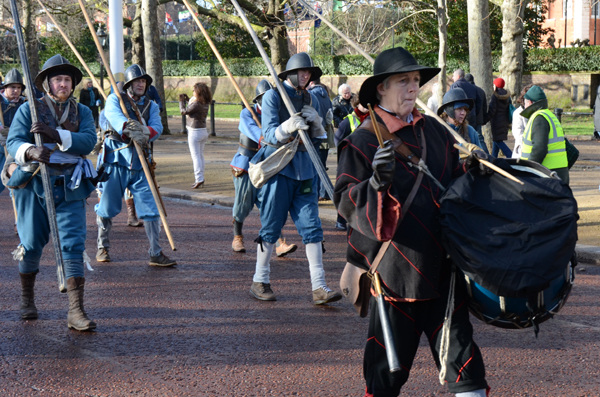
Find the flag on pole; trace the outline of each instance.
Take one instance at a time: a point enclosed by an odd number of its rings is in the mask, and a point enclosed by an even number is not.
[[[322,9],[319,3],[317,2],[315,5],[315,11],[320,15],[322,15]],[[319,28],[321,25],[321,19],[318,17],[316,17],[314,24],[314,28]]]
[[[179,23],[181,23],[192,19],[191,12],[190,14],[189,10],[185,10],[183,11],[179,11],[178,13],[178,17]]]
[[[169,13],[166,13],[165,16],[165,24],[167,25],[171,25],[171,26],[173,25],[173,21]]]

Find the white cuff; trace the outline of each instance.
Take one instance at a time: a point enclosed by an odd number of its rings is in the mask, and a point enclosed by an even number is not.
[[[62,143],[58,144],[59,149],[64,152],[68,150],[72,145],[72,136],[70,131],[63,129],[59,128],[55,129],[57,130],[61,138]]]
[[[27,161],[25,157],[25,152],[31,147],[36,145],[29,143],[25,143],[20,146],[19,147],[17,151],[15,156],[15,160],[18,165],[24,165]]]
[[[284,131],[283,130],[282,126],[280,125],[275,131],[275,138],[276,138],[278,142],[287,142],[291,136],[291,135]]]

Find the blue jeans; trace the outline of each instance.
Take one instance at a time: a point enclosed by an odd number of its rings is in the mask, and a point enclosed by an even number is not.
[[[492,156],[497,157],[500,149],[507,159],[512,157],[512,152],[509,147],[508,147],[504,141],[494,141],[493,143],[493,147]]]

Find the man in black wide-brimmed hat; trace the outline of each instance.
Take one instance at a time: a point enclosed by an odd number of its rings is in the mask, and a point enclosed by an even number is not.
[[[409,164],[424,160],[431,174],[444,186],[463,173],[454,139],[442,124],[418,111],[415,104],[420,87],[439,73],[439,69],[419,65],[412,55],[403,48],[397,47],[383,52],[376,58],[373,75],[363,82],[359,95],[362,106],[372,105],[386,145],[380,149],[374,130],[374,120],[367,118],[356,131],[338,146],[339,163],[334,194],[334,201],[340,214],[347,220],[349,225],[347,259],[349,264],[365,269],[375,266],[378,256],[383,255],[376,270],[381,279],[393,338],[401,369],[391,374],[385,351],[395,347],[385,345],[380,318],[374,298],[370,304],[371,315],[364,360],[364,373],[366,384],[366,396],[397,396],[408,377],[421,335],[425,333],[441,373],[440,377],[457,396],[485,397],[487,386],[482,356],[473,338],[464,288],[458,283],[454,290],[454,305],[448,334],[444,339],[442,331],[451,283],[451,264],[441,243],[441,226],[439,220],[439,200],[443,192],[434,182]],[[391,240],[389,247],[380,252],[382,243]],[[467,166],[478,163],[469,157],[466,162]],[[440,348],[443,339],[447,349]]]

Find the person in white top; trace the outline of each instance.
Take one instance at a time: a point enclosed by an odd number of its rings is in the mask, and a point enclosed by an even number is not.
[[[522,149],[522,144],[523,140],[522,138],[528,119],[521,116],[521,113],[524,109],[523,104],[524,100],[523,99],[526,92],[531,88],[533,84],[529,84],[523,88],[519,96],[516,101],[519,106],[514,110],[512,118],[512,134],[515,140],[515,142],[512,153],[512,157],[517,159],[521,157]]]

